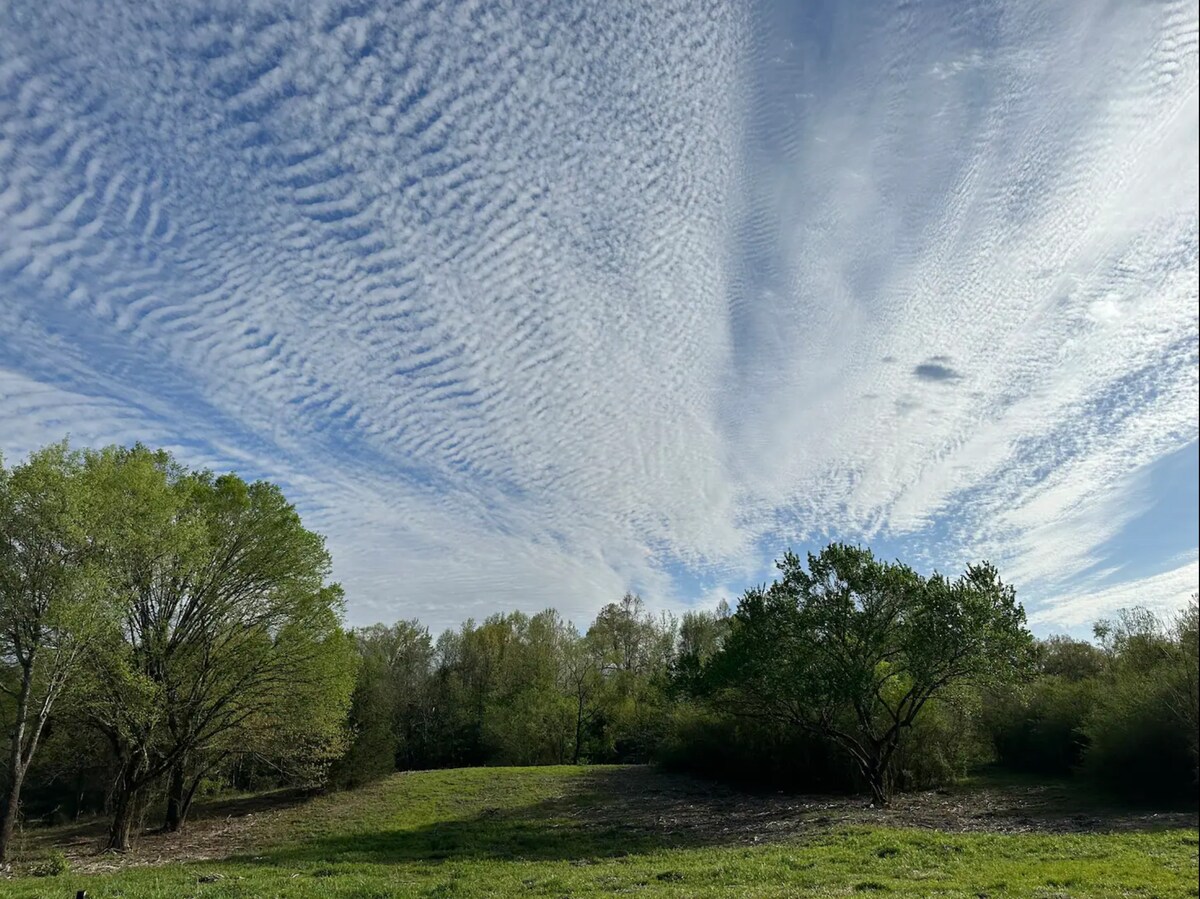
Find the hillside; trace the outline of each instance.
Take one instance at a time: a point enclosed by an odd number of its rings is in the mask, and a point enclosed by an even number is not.
[[[1195,813],[1122,812],[1097,807],[1059,787],[981,784],[954,791],[900,797],[894,808],[881,812],[847,797],[753,796],[641,767],[468,769],[400,774],[356,791],[311,798],[282,794],[209,802],[185,836],[146,835],[126,858],[96,853],[101,829],[88,824],[27,832],[23,842],[27,859],[64,852],[71,870],[54,878],[22,877],[0,882],[0,895],[17,897],[68,896],[86,888],[89,897],[279,897],[592,896],[623,894],[647,897],[833,895],[876,892],[899,896],[1196,896],[1197,834]]]

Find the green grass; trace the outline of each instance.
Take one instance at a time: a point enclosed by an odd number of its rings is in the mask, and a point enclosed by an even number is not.
[[[355,792],[327,796],[259,818],[249,854],[222,860],[125,869],[118,872],[0,881],[0,897],[72,896],[81,888],[92,898],[226,897],[553,897],[854,896],[861,895],[969,897],[1197,897],[1197,831],[1191,828],[1109,834],[990,834],[819,823],[782,842],[755,844],[724,833],[722,817],[683,827],[654,824],[667,795],[685,809],[693,806],[679,790],[692,790],[699,807],[707,800],[702,785],[657,774],[616,768],[544,768],[536,769],[470,769],[402,775]]]

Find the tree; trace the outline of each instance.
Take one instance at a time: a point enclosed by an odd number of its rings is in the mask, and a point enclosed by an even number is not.
[[[599,665],[600,676],[595,698],[594,722],[600,742],[600,754],[614,761],[647,761],[652,755],[665,727],[668,679],[676,643],[677,623],[668,614],[655,618],[648,613],[640,596],[627,592],[620,601],[603,607],[585,636]]]
[[[727,603],[715,613],[703,611],[686,611],[680,621],[678,650],[672,668],[672,681],[675,688],[683,694],[688,695],[703,691],[703,670],[720,650],[728,633],[730,620],[727,614],[728,608]]]
[[[1001,582],[995,568],[985,563],[969,566],[964,575],[952,581],[938,574],[923,578],[905,564],[880,562],[865,548],[833,544],[817,555],[809,554],[807,569],[791,551],[777,564],[782,577],[770,586],[748,591],[741,599],[725,644],[707,668],[708,688],[719,691],[739,713],[757,715],[815,732],[833,740],[854,759],[877,804],[887,805],[891,791],[890,764],[905,733],[931,698],[960,685],[993,683],[1015,676],[1026,668],[1033,643],[1013,590]]]
[[[0,464],[0,667],[0,690],[12,696],[13,706],[4,794],[0,810],[0,862],[4,862],[18,814],[22,787],[54,707],[79,669],[89,631],[103,613],[97,588],[97,571],[89,562],[92,553],[86,537],[87,491],[81,475],[81,458],[64,443],[47,446],[7,473]]]
[[[579,634],[573,625],[569,625],[562,650],[562,662],[565,690],[574,709],[571,763],[577,765],[583,760],[584,733],[593,720],[595,711],[593,702],[600,685],[601,663],[591,644]]]
[[[1102,785],[1138,801],[1179,801],[1197,789],[1197,680],[1195,606],[1190,606],[1174,621],[1164,620],[1146,608],[1120,609],[1112,619],[1097,622],[1093,630],[1107,657],[1104,674],[1099,680],[1095,702],[1082,729],[1088,741],[1083,770]]]
[[[119,626],[95,644],[88,699],[90,720],[108,739],[118,762],[109,845],[113,850],[127,850],[146,787],[170,772],[168,827],[181,827],[198,761],[233,752],[233,735],[259,725],[293,693],[313,688],[321,676],[321,658],[338,632],[343,599],[340,587],[324,583],[331,565],[322,537],[305,529],[277,486],[264,482],[248,484],[236,476],[187,471],[165,453],[139,448],[111,448],[87,455],[86,463],[103,489],[109,523],[97,536],[121,612]]]
[[[1176,716],[1183,722],[1190,739],[1193,763],[1193,778],[1200,784],[1200,608],[1197,594],[1192,594],[1186,607],[1177,615],[1173,624],[1173,633],[1176,643],[1176,674],[1170,680],[1170,705]]]

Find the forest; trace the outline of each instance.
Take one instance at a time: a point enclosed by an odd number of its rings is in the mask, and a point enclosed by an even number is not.
[[[396,771],[477,766],[648,763],[752,789],[861,794],[874,806],[886,806],[897,794],[949,785],[983,766],[1016,774],[1069,779],[1132,802],[1196,806],[1199,755],[1197,601],[1167,619],[1134,607],[1095,623],[1093,640],[1032,636],[1015,591],[989,563],[970,564],[960,575],[924,574],[858,546],[834,544],[804,558],[784,551],[775,579],[713,609],[654,615],[633,592],[606,604],[585,628],[554,612],[501,612],[436,635],[415,619],[348,630],[343,590],[331,580],[332,560],[321,536],[307,529],[278,486],[186,467],[169,453],[140,446],[78,451],[61,442],[0,469],[0,711],[8,744],[0,786],[0,862],[18,829],[106,815],[109,849],[126,852],[146,829],[184,830],[194,803],[206,796],[286,787],[349,791]]]

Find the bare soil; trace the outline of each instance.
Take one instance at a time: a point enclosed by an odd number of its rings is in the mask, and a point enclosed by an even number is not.
[[[750,843],[794,838],[816,830],[850,826],[881,826],[919,828],[948,832],[1033,833],[1103,833],[1198,827],[1198,811],[1155,811],[1116,806],[1082,795],[1063,784],[992,784],[897,795],[888,808],[876,809],[863,797],[837,795],[755,794],[684,776],[667,775],[649,768],[632,768],[623,773],[623,790],[614,794],[589,796],[576,815],[590,826],[617,826],[640,830],[723,837],[725,841]]]

